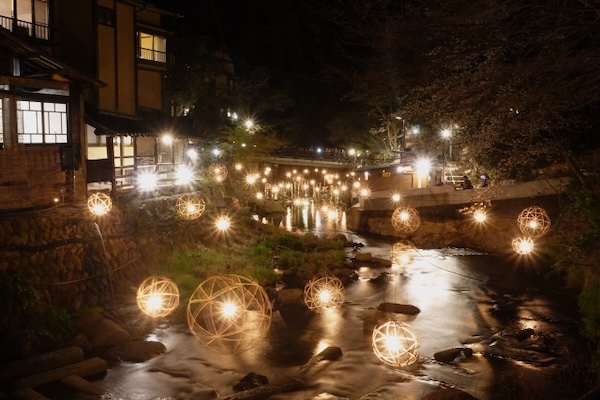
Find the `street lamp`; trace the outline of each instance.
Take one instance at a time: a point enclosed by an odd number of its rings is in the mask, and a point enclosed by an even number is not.
[[[452,137],[452,130],[449,128],[444,128],[441,132],[441,134],[442,138],[448,141],[449,145],[449,159],[452,160],[452,145],[451,141]]]

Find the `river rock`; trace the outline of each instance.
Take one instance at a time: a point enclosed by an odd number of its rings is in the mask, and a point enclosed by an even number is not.
[[[295,327],[302,327],[307,325],[312,315],[312,314],[304,302],[304,294],[303,289],[291,288],[281,290],[277,298],[274,303],[274,308],[279,311],[280,314],[288,326]]]
[[[243,391],[258,387],[264,385],[266,385],[270,382],[266,376],[258,374],[254,372],[250,372],[238,381],[233,387],[236,392]]]
[[[531,328],[524,328],[515,334],[515,337],[519,340],[525,340],[529,338],[535,334],[535,330]]]
[[[407,304],[402,304],[385,302],[380,304],[377,308],[377,310],[384,312],[411,315],[416,315],[420,313],[420,309],[415,306]]]
[[[378,266],[384,267],[387,268],[391,268],[392,264],[391,260],[377,257],[372,257],[371,261],[370,262]]]
[[[165,352],[167,347],[163,343],[156,341],[133,341],[109,348],[110,355],[122,361],[135,362],[142,362],[154,357]]]
[[[433,356],[435,360],[441,362],[446,363],[450,363],[454,361],[458,356],[462,355],[467,358],[473,356],[473,350],[470,348],[461,347],[463,348],[454,348],[437,352]]]
[[[91,312],[85,314],[77,319],[75,324],[79,332],[87,337],[91,346],[95,347],[104,346],[112,346],[128,342],[132,340],[131,336],[128,331],[127,331],[115,322],[103,317],[99,312]]]
[[[310,360],[309,364],[313,364],[320,361],[324,360],[333,361],[339,359],[343,354],[341,348],[334,346],[330,346],[325,349],[315,356]]]
[[[355,255],[353,261],[356,262],[371,262],[373,258],[371,253],[358,253],[356,254]]]

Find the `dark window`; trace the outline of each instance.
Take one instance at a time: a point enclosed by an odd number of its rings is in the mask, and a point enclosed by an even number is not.
[[[109,26],[114,26],[115,16],[114,10],[106,7],[100,6],[98,6],[98,23],[101,24]]]

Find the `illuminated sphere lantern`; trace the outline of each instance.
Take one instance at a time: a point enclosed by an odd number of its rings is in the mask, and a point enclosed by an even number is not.
[[[185,194],[177,199],[175,207],[178,214],[181,218],[188,220],[193,220],[199,218],[204,212],[206,208],[206,204],[204,200],[200,197],[196,195],[190,194]]]
[[[223,183],[226,178],[228,174],[228,170],[226,166],[224,164],[218,163],[214,163],[210,165],[209,169],[209,173],[212,180],[217,183]]]
[[[374,353],[383,363],[393,367],[404,367],[413,364],[418,358],[418,350],[419,344],[414,332],[410,326],[399,321],[391,320],[375,328],[372,337],[372,344]]]
[[[391,261],[400,267],[404,267],[409,265],[414,262],[413,253],[414,255],[414,249],[412,245],[406,244],[402,242],[398,242],[393,244],[391,252]]]
[[[137,290],[137,304],[144,313],[154,318],[163,317],[169,315],[176,309],[179,304],[179,292],[176,284],[168,278],[160,276],[153,276],[144,280]]]
[[[392,225],[396,231],[404,233],[411,233],[417,230],[420,225],[420,217],[418,212],[415,208],[405,207],[400,208],[396,208],[393,213],[391,219]]]
[[[344,296],[343,292],[344,288],[343,283],[337,278],[333,276],[324,276],[322,277],[315,277],[306,284],[304,290],[304,301],[307,307],[313,311],[322,312],[326,310],[340,307],[344,301]]]
[[[534,244],[533,240],[529,237],[521,237],[513,239],[512,244],[513,249],[519,254],[524,255],[530,254],[534,249]]]
[[[473,218],[476,222],[481,223],[485,222],[487,218],[487,215],[484,209],[478,209],[473,212]]]
[[[89,196],[87,203],[88,208],[91,213],[97,216],[101,216],[107,214],[112,208],[112,200],[109,195],[101,192],[97,192]]]
[[[250,349],[263,339],[270,326],[272,314],[271,303],[264,289],[255,281],[239,275],[225,275],[210,277],[201,283],[196,289],[190,298],[187,310],[187,323],[191,333],[204,345],[223,354],[239,353]]]
[[[525,209],[521,212],[517,218],[518,227],[523,234],[534,238],[545,235],[549,230],[551,223],[549,216],[543,208],[537,206],[533,206]]]

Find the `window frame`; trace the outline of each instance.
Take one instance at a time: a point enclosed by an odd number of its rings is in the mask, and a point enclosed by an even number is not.
[[[31,146],[32,145],[65,145],[71,142],[70,132],[69,109],[69,105],[68,101],[56,101],[56,99],[22,99],[16,99],[17,143],[21,145]],[[60,132],[49,132],[53,128],[60,127]],[[22,107],[27,102],[27,108]],[[57,109],[57,105],[64,106]]]

